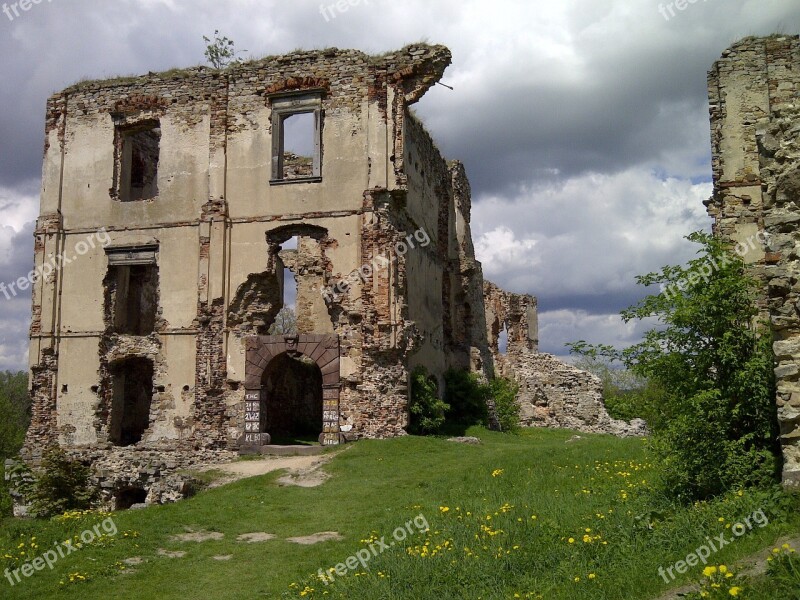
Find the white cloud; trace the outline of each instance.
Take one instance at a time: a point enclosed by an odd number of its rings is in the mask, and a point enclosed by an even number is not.
[[[710,194],[710,185],[675,179],[661,180],[653,174],[630,170],[616,175],[589,174],[573,178],[560,185],[549,185],[522,190],[516,198],[490,197],[477,201],[473,208],[473,230],[476,237],[476,253],[487,277],[514,291],[532,293],[547,301],[572,296],[577,298],[629,292],[635,288],[634,276],[658,269],[665,264],[683,262],[692,256],[696,248],[682,237],[693,231],[710,227],[702,201]]]
[[[21,188],[14,189],[0,185],[0,215],[2,215],[2,226],[11,228],[15,231],[21,230],[24,225],[36,220],[39,210],[39,198],[38,193],[34,193],[24,188],[29,188],[33,186],[30,184]]]

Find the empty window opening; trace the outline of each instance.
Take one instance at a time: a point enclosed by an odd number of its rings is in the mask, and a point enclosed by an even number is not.
[[[278,265],[282,266],[281,283],[281,307],[268,331],[270,335],[292,334],[297,333],[296,305],[298,285],[296,273],[299,242],[299,236],[295,236],[281,243]]]
[[[283,179],[287,180],[313,176],[313,167],[315,122],[314,113],[304,113],[292,114],[284,119],[282,128],[283,138]]]
[[[109,273],[113,288],[111,301],[113,318],[113,332],[126,335],[145,336],[154,332],[156,323],[158,304],[158,267],[154,264],[146,265],[115,265],[110,267]]]
[[[283,294],[282,305],[289,308],[294,312],[296,308],[296,303],[298,286],[297,273],[299,269],[298,256],[299,242],[300,244],[299,236],[294,236],[281,245],[281,249],[289,251],[283,255],[287,258],[284,266],[283,279]]]
[[[272,165],[271,182],[276,183],[299,180],[317,179],[321,177],[321,140],[322,120],[321,97],[318,93],[305,95],[272,99]]]
[[[312,360],[304,356],[293,357],[285,353],[274,358],[267,367],[262,378],[262,399],[263,431],[270,434],[273,443],[316,443],[322,431],[322,375],[319,366]]]
[[[508,330],[507,325],[503,324],[503,326],[498,335],[498,350],[500,354],[506,354],[508,349]]]
[[[281,250],[297,250],[299,242],[299,236],[293,236],[284,242],[280,244]]]
[[[151,360],[145,358],[135,357],[116,362],[111,368],[112,394],[110,439],[113,444],[119,446],[127,446],[135,444],[141,441],[145,430],[149,427],[153,390],[153,364]]]
[[[115,510],[126,510],[135,505],[143,504],[146,502],[147,492],[143,488],[137,487],[129,487],[118,491],[115,495]]]
[[[283,275],[283,307],[291,310],[296,311],[297,292],[298,284],[296,275],[289,267],[285,267]]]
[[[134,128],[120,130],[118,143],[119,155],[117,159],[118,179],[118,196],[121,201],[134,201],[154,198],[158,195],[157,182],[161,132],[158,122],[149,122]]]

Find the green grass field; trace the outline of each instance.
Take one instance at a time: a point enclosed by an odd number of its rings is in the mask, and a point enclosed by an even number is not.
[[[776,492],[735,491],[716,501],[685,508],[672,505],[652,490],[657,474],[648,461],[645,440],[583,435],[574,441],[569,431],[529,430],[520,435],[503,435],[475,428],[468,433],[483,438],[480,447],[420,437],[354,443],[324,467],[333,477],[316,488],[279,487],[277,473],[236,482],[176,504],[112,514],[115,535],[107,534],[11,586],[5,575],[0,581],[0,598],[161,599],[209,598],[240,599],[264,598],[429,599],[609,599],[654,598],[669,588],[702,579],[703,564],[691,567],[668,583],[658,574],[721,533],[732,539],[736,525],[760,510],[768,522],[752,519],[748,530],[708,559],[709,563],[733,565],[737,559],[772,545],[781,537],[800,533],[800,513],[796,499]],[[14,570],[52,547],[102,522],[110,525],[107,515],[92,513],[47,521],[5,520],[0,535],[0,568]],[[306,546],[290,542],[286,538],[336,531],[344,538]],[[201,542],[171,540],[187,530],[222,533],[223,538]],[[237,542],[237,535],[256,532],[273,533],[274,539],[255,543]],[[363,561],[350,570],[346,561],[360,552]],[[320,570],[333,576],[327,585],[319,576]],[[126,565],[123,560],[141,558],[140,565]],[[186,552],[182,557],[165,556],[164,552]]]

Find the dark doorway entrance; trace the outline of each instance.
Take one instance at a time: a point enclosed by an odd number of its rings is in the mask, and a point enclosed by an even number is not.
[[[113,444],[119,446],[126,446],[135,444],[141,441],[144,431],[149,427],[150,413],[153,391],[153,363],[149,359],[135,357],[122,360],[112,365],[110,369],[112,377],[112,396],[110,439]]]
[[[262,376],[262,394],[263,408],[262,415],[263,431],[270,435],[272,443],[283,444],[308,443],[317,443],[322,430],[323,411],[322,374],[318,364],[304,355],[293,356],[288,353],[282,353],[270,361]]]
[[[119,490],[115,495],[115,510],[125,510],[129,509],[136,504],[144,504],[148,493],[143,488],[135,487],[129,487]]]

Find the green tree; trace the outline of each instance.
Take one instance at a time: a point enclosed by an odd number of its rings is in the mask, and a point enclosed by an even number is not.
[[[27,374],[23,372],[14,373],[6,371],[0,373],[0,458],[4,459],[15,455],[20,449],[30,418],[30,404],[27,389]]]
[[[487,400],[491,393],[489,386],[481,382],[477,374],[461,369],[449,369],[445,374],[445,401],[449,406],[447,418],[448,423],[465,426],[478,425],[488,425],[488,419]]]
[[[292,307],[284,306],[278,313],[273,324],[268,328],[268,335],[295,334],[298,332],[296,315]]]
[[[236,57],[244,51],[236,52],[234,41],[224,36],[219,36],[219,30],[215,30],[213,39],[203,35],[203,39],[207,44],[204,54],[208,62],[216,69],[222,69],[232,64],[237,64],[242,61]]]
[[[410,379],[410,402],[409,406],[410,420],[408,431],[413,434],[424,435],[437,433],[445,423],[445,415],[450,406],[439,398],[437,381],[424,367],[418,366],[412,371]]]
[[[520,424],[520,406],[517,400],[517,396],[519,389],[519,384],[510,379],[504,378],[493,378],[487,385],[489,394],[494,400],[501,431],[512,433],[518,431]]]
[[[77,460],[71,459],[61,447],[52,447],[44,454],[40,472],[35,475],[30,494],[31,506],[31,512],[38,517],[48,517],[60,514],[72,510],[84,510],[92,507],[97,498],[97,491],[91,484],[91,468]]]
[[[660,271],[637,277],[638,283],[646,286],[659,285],[662,292],[650,295],[620,313],[624,321],[655,319],[659,324],[645,333],[643,341],[623,350],[604,345],[592,346],[583,341],[570,344],[572,352],[593,358],[620,361],[636,375],[652,381],[664,391],[661,412],[665,426],[654,435],[653,448],[664,464],[664,490],[684,500],[704,499],[734,488],[775,482],[780,466],[771,338],[765,325],[757,322],[758,313],[755,302],[758,284],[746,271],[744,263],[718,239],[702,232],[695,232],[686,238],[701,245],[697,258],[682,266],[666,266]]]

